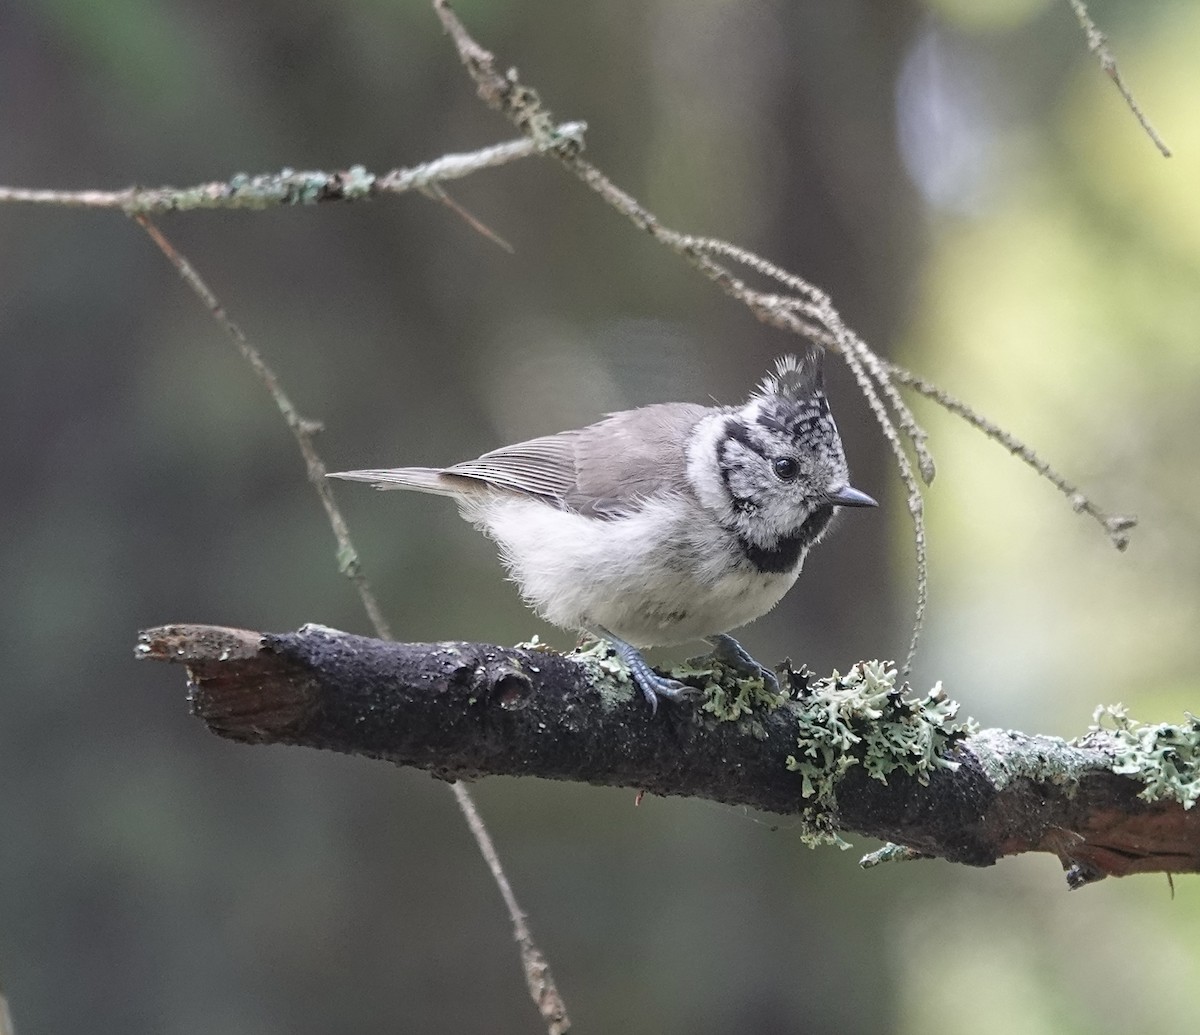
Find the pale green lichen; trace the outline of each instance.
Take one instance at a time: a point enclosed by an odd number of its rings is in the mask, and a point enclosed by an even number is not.
[[[820,810],[833,807],[838,780],[849,768],[860,764],[871,777],[885,783],[889,775],[898,770],[926,784],[932,770],[957,768],[957,763],[946,757],[950,747],[976,729],[974,722],[955,722],[958,705],[946,696],[939,683],[921,699],[904,697],[905,685],[897,687],[897,670],[893,662],[872,661],[856,664],[844,677],[835,671],[831,677],[811,683],[793,705],[801,712],[797,754],[787,757],[787,767],[802,777],[801,795],[813,799]]]
[[[609,710],[630,700],[636,689],[631,673],[607,642],[597,640],[586,647],[577,648],[570,656],[572,660],[583,666],[588,673],[589,680],[599,691],[604,709]]]
[[[723,722],[734,721],[751,714],[757,709],[772,710],[785,702],[783,695],[774,693],[766,687],[762,679],[752,677],[722,682],[717,678],[708,680],[703,690],[704,695],[703,710]]]
[[[1175,800],[1189,810],[1200,798],[1200,717],[1185,712],[1187,721],[1180,724],[1145,724],[1131,718],[1124,707],[1119,704],[1114,706],[1101,706],[1096,709],[1088,736],[1082,739],[1085,746],[1096,746],[1099,738],[1115,759],[1111,768],[1114,773],[1134,776],[1146,785],[1138,796],[1148,801]]]
[[[908,861],[929,858],[926,854],[908,846],[889,842],[880,848],[863,856],[858,864],[865,869],[892,862]]]
[[[540,640],[538,635],[534,634],[530,640],[518,643],[514,645],[514,649],[517,649],[532,652],[550,654],[558,653],[552,646]]]
[[[690,659],[686,663],[671,670],[672,677],[698,687],[703,699],[701,709],[721,722],[736,721],[762,711],[771,711],[788,701],[786,695],[771,690],[761,675],[748,675],[708,655]]]
[[[815,808],[806,808],[800,814],[799,834],[801,842],[812,849],[830,846],[836,847],[844,851],[852,847],[851,843],[842,838],[834,825],[831,813],[827,810]]]
[[[739,676],[739,672],[708,655],[692,659],[668,671],[669,676],[695,688],[697,694],[702,700],[701,709],[719,721],[734,721],[776,708],[788,701],[786,695],[770,691],[761,676]],[[588,668],[593,683],[599,688],[607,708],[628,700],[636,688],[629,670],[609,644],[599,641],[572,653],[571,658]],[[765,730],[757,727],[751,731],[757,736],[765,736]],[[616,691],[609,689],[616,683]]]
[[[363,165],[354,165],[340,174],[343,197],[347,200],[357,200],[369,197],[375,182],[375,176],[367,171]]]
[[[1041,735],[1033,736],[1013,730],[987,729],[972,737],[971,750],[990,783],[1000,792],[1015,780],[1022,779],[1069,788],[1074,787],[1087,772],[1108,766],[1104,754],[1080,750],[1080,745],[1070,743],[1061,738]]]

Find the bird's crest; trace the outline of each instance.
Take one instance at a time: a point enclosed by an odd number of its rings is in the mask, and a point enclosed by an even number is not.
[[[775,398],[800,402],[808,400],[823,390],[823,363],[824,349],[815,346],[810,348],[799,358],[794,355],[786,355],[777,360],[775,372],[764,378],[754,395],[762,398]]]

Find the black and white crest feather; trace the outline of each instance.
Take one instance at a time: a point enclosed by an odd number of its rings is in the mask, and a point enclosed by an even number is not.
[[[799,358],[793,355],[786,355],[777,360],[775,373],[767,375],[760,384],[754,395],[761,398],[778,398],[799,402],[809,399],[823,391],[823,364],[824,350],[818,347],[811,347]]]
[[[785,356],[778,360],[775,373],[765,378],[745,408],[753,413],[753,421],[768,431],[794,440],[803,448],[818,448],[824,442],[836,436],[823,386],[823,350],[813,347],[799,359],[794,356]]]

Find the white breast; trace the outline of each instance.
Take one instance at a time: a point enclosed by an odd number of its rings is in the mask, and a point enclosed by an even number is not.
[[[795,582],[800,570],[765,575],[739,560],[739,551],[726,531],[702,510],[668,498],[650,499],[629,516],[608,520],[585,517],[534,499],[500,494],[462,503],[464,515],[499,544],[504,562],[525,598],[547,621],[571,630],[602,626],[638,647],[679,643],[736,628],[768,612]]]

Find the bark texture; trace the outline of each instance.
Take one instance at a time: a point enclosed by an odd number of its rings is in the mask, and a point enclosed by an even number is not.
[[[802,778],[787,765],[809,720],[795,701],[731,721],[715,718],[694,701],[664,705],[654,717],[620,672],[551,652],[462,642],[423,644],[387,642],[311,625],[293,633],[274,634],[199,625],[173,625],[142,632],[137,655],[187,665],[191,710],[215,733],[240,742],[293,744],[354,754],[426,770],[444,779],[521,775],[633,788],[655,794],[691,796],[816,820],[826,828],[884,838],[918,854],[979,866],[1022,852],[1052,852],[1061,860],[1071,885],[1140,872],[1200,871],[1200,812],[1173,800],[1144,800],[1145,781],[1112,771],[1122,752],[1116,739],[1094,733],[1078,743],[999,730],[981,730],[957,741],[950,754],[957,767],[933,769],[923,780],[896,770],[883,783],[857,764],[837,778],[834,794],[821,802],[802,796]]]

